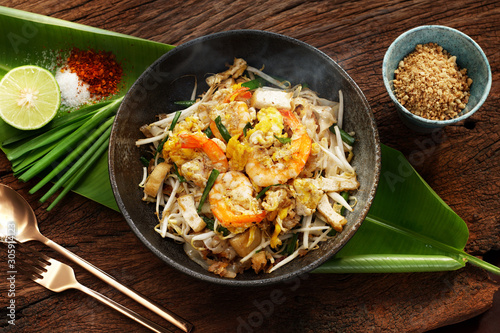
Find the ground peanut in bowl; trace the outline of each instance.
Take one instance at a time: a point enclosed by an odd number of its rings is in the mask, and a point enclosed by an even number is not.
[[[440,46],[434,43],[416,45],[415,50],[403,59],[395,71],[394,88],[394,93],[399,102],[408,110],[418,116],[433,120],[447,120],[457,117],[467,104],[470,94],[470,88],[472,81],[467,75],[467,68],[460,69],[456,62],[456,57],[450,54]]]

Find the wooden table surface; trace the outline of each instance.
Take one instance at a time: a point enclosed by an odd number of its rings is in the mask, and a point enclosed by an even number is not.
[[[497,0],[479,1],[297,1],[239,1],[186,0],[148,1],[125,0],[105,1],[78,0],[63,2],[55,0],[4,1],[2,5],[169,44],[178,45],[205,34],[234,29],[251,28],[281,33],[304,41],[320,49],[341,65],[364,92],[373,110],[382,142],[403,152],[407,157],[419,152],[425,156],[423,163],[416,163],[414,167],[447,204],[466,221],[470,231],[466,252],[492,261],[497,260],[500,247],[500,114],[497,109],[500,102],[500,6]],[[288,283],[255,289],[229,288],[198,281],[171,268],[146,249],[131,231],[121,214],[74,194],[67,196],[64,202],[48,213],[38,200],[42,194],[31,195],[27,192],[36,182],[22,183],[14,177],[4,153],[0,153],[0,181],[18,190],[34,207],[43,234],[109,273],[122,282],[191,321],[198,332],[422,332],[461,322],[441,329],[436,332],[490,332],[487,327],[499,328],[500,301],[499,284],[483,270],[470,266],[451,272],[396,274],[312,274]],[[466,121],[444,129],[442,143],[434,142],[430,136],[410,132],[400,121],[383,85],[381,67],[385,51],[394,39],[408,29],[425,24],[438,24],[457,28],[471,37],[480,45],[489,59],[493,76],[493,85],[487,101],[479,111]],[[6,324],[6,265],[1,264],[0,283],[0,331],[5,332],[144,332],[142,327],[76,290],[55,294],[21,276],[16,280],[16,326]],[[172,326],[81,269],[74,267],[79,281],[126,305],[147,317],[174,330]],[[46,251],[64,261],[59,255]],[[279,302],[273,297],[280,295]]]

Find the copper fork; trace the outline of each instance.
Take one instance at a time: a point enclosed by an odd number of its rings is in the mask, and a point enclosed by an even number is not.
[[[16,259],[16,269],[25,274],[35,282],[54,292],[61,292],[70,289],[77,289],[105,304],[148,328],[155,332],[172,332],[161,326],[103,295],[79,283],[75,276],[74,270],[69,266],[45,255],[26,245],[21,245],[21,243],[16,243],[16,248],[17,252]]]

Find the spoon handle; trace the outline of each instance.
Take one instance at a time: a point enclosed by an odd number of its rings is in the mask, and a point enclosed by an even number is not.
[[[49,247],[63,255],[67,258],[118,290],[170,322],[185,332],[189,332],[193,329],[193,325],[184,319],[172,312],[149,300],[144,296],[122,284],[111,276],[75,254],[49,239],[42,235],[42,238],[37,239]]]

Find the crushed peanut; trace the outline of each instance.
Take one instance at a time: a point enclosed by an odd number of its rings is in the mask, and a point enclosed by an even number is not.
[[[455,118],[465,107],[469,99],[472,79],[467,77],[467,68],[460,69],[456,63],[456,57],[451,55],[440,46],[434,43],[416,45],[415,50],[403,59],[395,71],[394,88],[395,96],[402,105],[411,112],[422,117],[433,120],[445,120]]]

